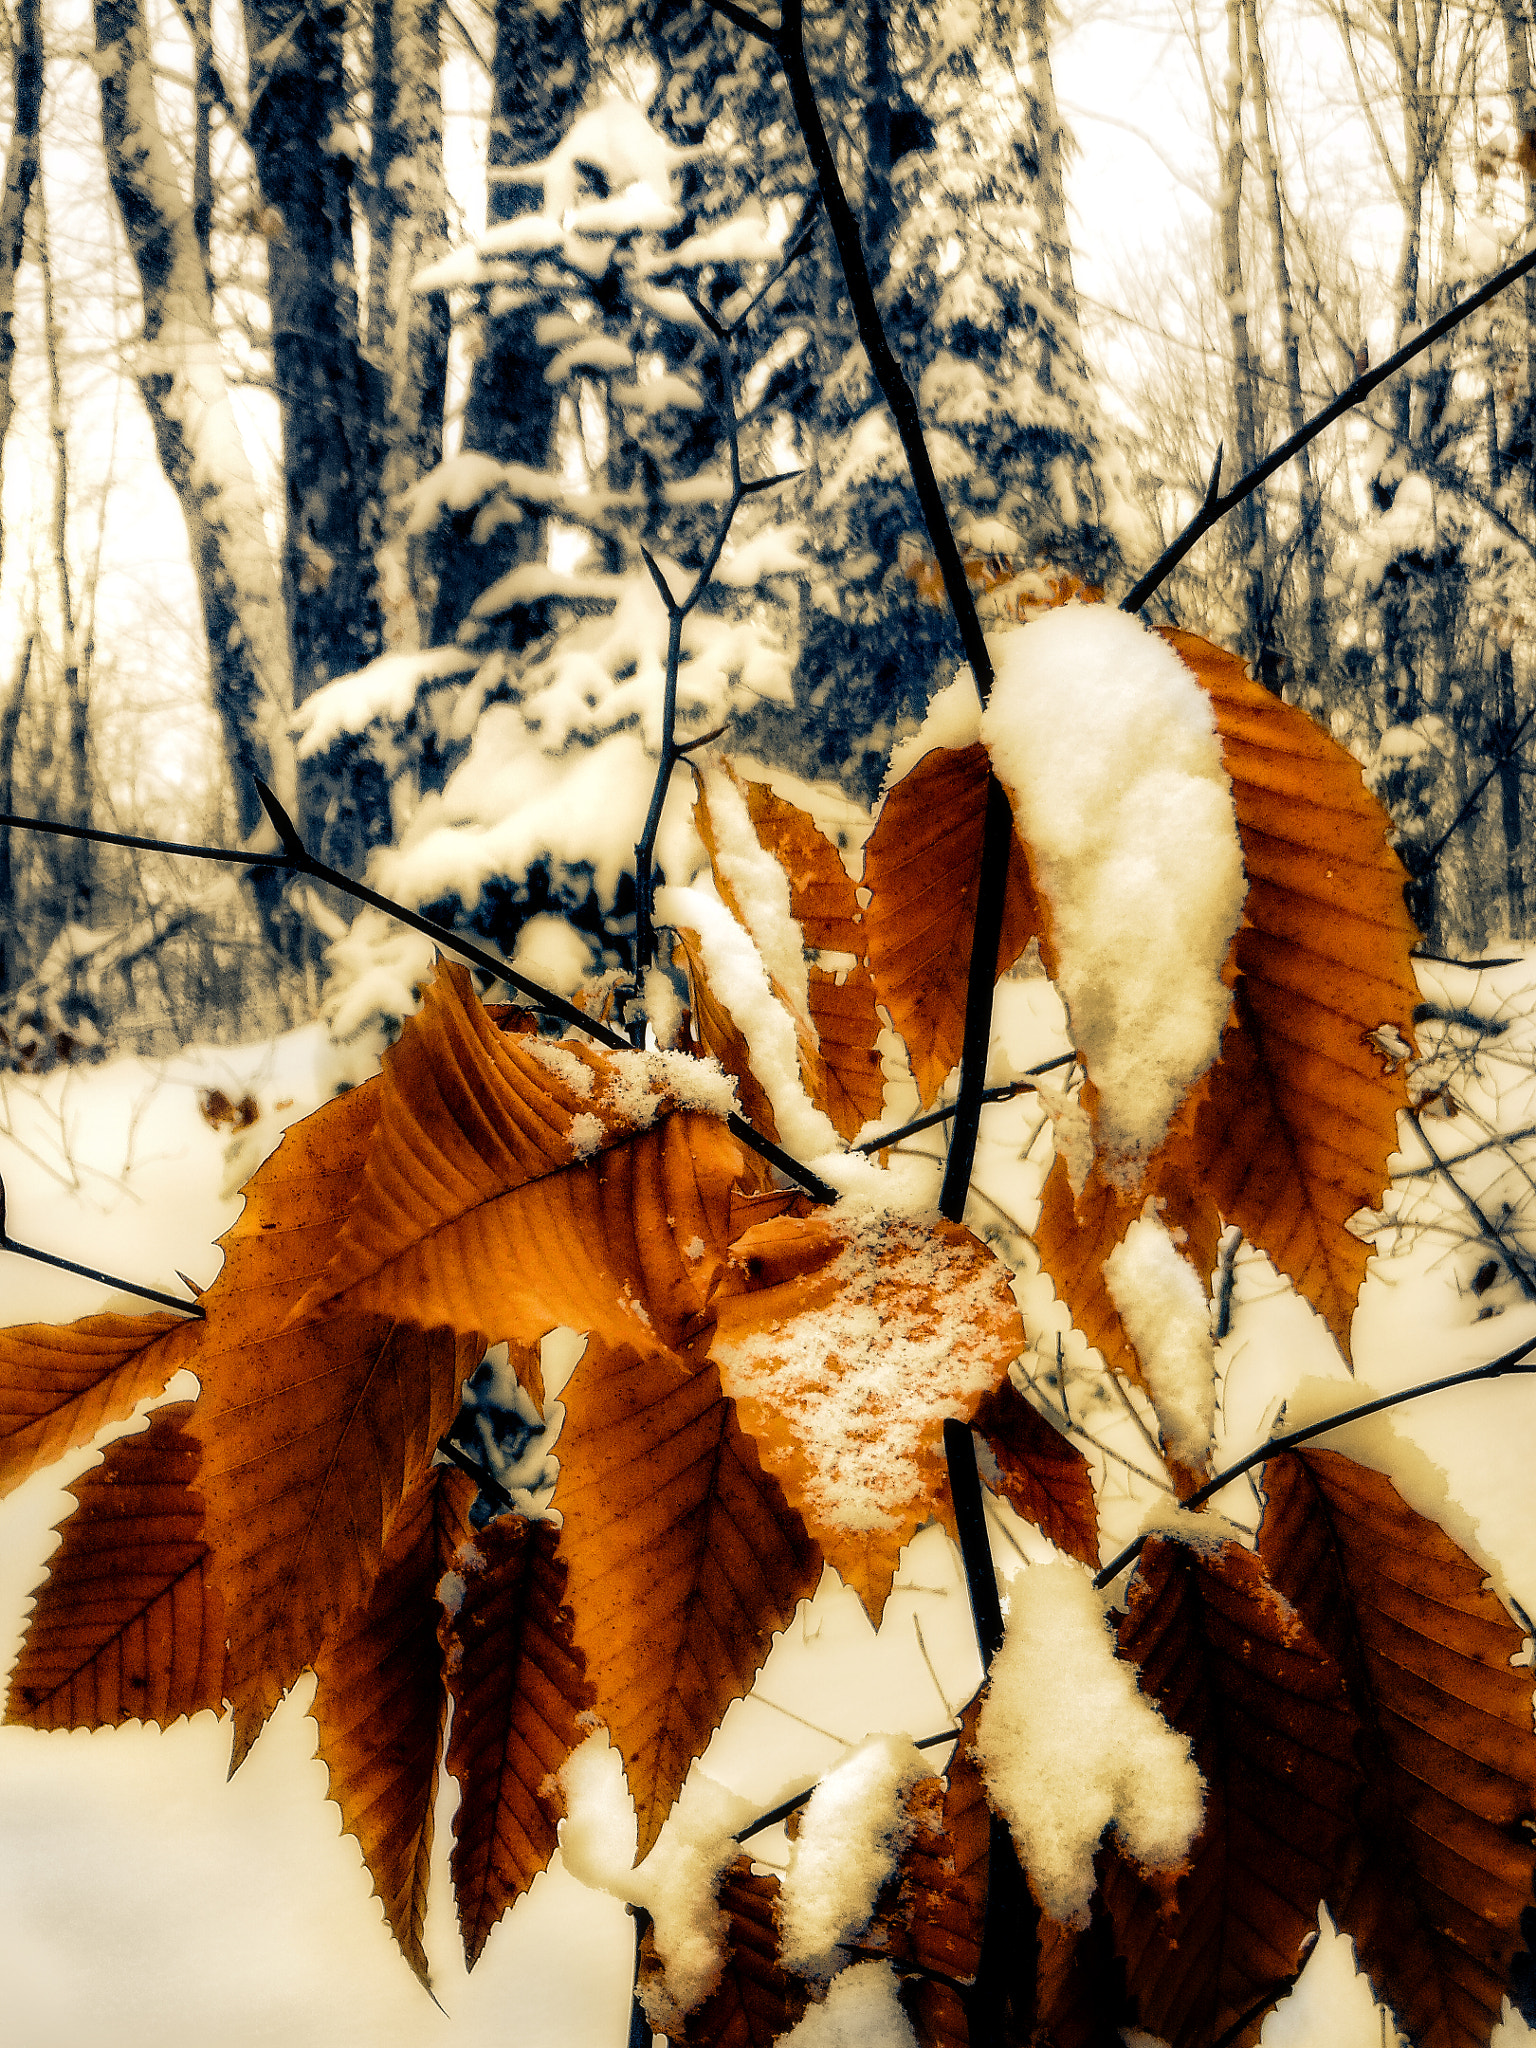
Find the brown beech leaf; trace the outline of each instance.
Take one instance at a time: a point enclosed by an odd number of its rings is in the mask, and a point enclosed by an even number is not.
[[[581,1660],[574,1650],[558,1530],[550,1523],[501,1515],[473,1536],[456,1560],[461,1603],[441,1622],[453,1714],[446,1765],[460,1785],[460,1802],[454,1820],[453,1877],[466,1960],[473,1967],[498,1919],[546,1865],[555,1847],[561,1804],[554,1780],[569,1754],[586,1736],[579,1717],[594,1705]]]
[[[989,773],[986,752],[979,743],[960,749],[934,749],[887,792],[866,848],[863,880],[871,895],[864,914],[868,960],[877,998],[904,1041],[924,1109],[930,1106],[961,1054],[970,948],[978,892]],[[1003,928],[998,948],[997,973],[1008,971],[1043,924],[1022,846],[1015,836],[1009,868]]]
[[[578,1651],[584,1654],[597,1708],[621,1753],[638,1813],[640,1856],[648,1853],[689,1769],[731,1702],[748,1692],[772,1640],[818,1583],[822,1558],[724,1395],[713,1363],[691,1373],[666,1353],[612,1351],[585,1357],[564,1393],[568,1416],[560,1442],[562,1543]]]
[[[983,1471],[988,1483],[1025,1519],[1041,1530],[1058,1548],[1096,1570],[1099,1560],[1098,1524],[1091,1470],[1085,1457],[1031,1405],[1009,1378],[1005,1378],[978,1406],[973,1427],[981,1433],[991,1454],[993,1470]]]
[[[294,1306],[329,1257],[373,1132],[378,1083],[367,1083],[295,1125],[248,1184],[244,1212],[224,1239],[225,1267],[203,1300],[208,1314],[196,1363],[203,1389],[191,1426],[202,1443],[211,1567],[224,1597],[229,1631],[228,1688],[236,1713],[236,1763],[242,1758],[265,1718],[345,1616],[368,1597],[390,1523],[456,1414],[462,1386],[484,1349],[481,1337],[418,1329],[386,1312],[294,1320]]]
[[[668,2038],[676,2048],[771,2048],[801,2020],[809,2001],[806,1983],[780,1967],[775,1910],[780,1886],[777,1876],[753,1874],[750,1856],[743,1855],[724,1873],[717,1898],[728,1923],[723,1976],[716,1990],[691,2015],[668,2021]],[[649,1928],[641,1944],[640,1980],[643,1987],[657,1982],[661,1974]]]
[[[693,1046],[700,1055],[715,1059],[736,1081],[742,1114],[759,1131],[778,1143],[781,1139],[768,1096],[753,1070],[749,1042],[726,1004],[715,993],[705,965],[700,933],[686,927],[675,927],[676,950],[689,980],[690,1014]]]
[[[1271,1460],[1265,1467],[1266,1502],[1258,1553],[1276,1587],[1341,1667],[1360,1729],[1355,1748],[1368,1780],[1328,1894],[1330,1908],[1382,1998],[1421,2048],[1482,2048],[1500,2015],[1536,1863],[1529,1825],[1536,1811],[1536,1755],[1530,1670],[1509,1666],[1524,1637],[1487,1586],[1484,1572],[1437,1525],[1411,1509],[1386,1477],[1337,1453],[1310,1449]]]
[[[963,1716],[958,1744],[947,1768],[941,1798],[918,1801],[919,1827],[902,1858],[898,1895],[876,1922],[869,1938],[890,1954],[899,1971],[907,1971],[902,1996],[922,2048],[971,2048],[970,2022],[960,1988],[973,1986],[980,1970],[994,1855],[1007,1859],[1001,1880],[1004,1903],[992,1954],[999,1973],[991,1992],[994,2024],[983,2037],[1016,2048],[1033,2039],[1036,1907],[1020,1874],[1004,1824],[992,1817],[971,1748],[979,1706],[974,1702]]]
[[[1207,1191],[1184,1171],[1189,1148],[1185,1118],[1181,1112],[1135,1193],[1129,1195],[1108,1183],[1095,1166],[1080,1196],[1072,1195],[1065,1158],[1057,1156],[1041,1194],[1041,1213],[1033,1236],[1043,1264],[1079,1332],[1100,1352],[1109,1368],[1147,1390],[1141,1367],[1104,1280],[1104,1263],[1140,1213],[1149,1193],[1158,1199],[1161,1219],[1170,1230],[1184,1232],[1180,1249],[1205,1286],[1216,1265],[1223,1220]]]
[[[839,852],[810,815],[780,796],[765,782],[745,781],[742,785],[748,810],[761,845],[776,859],[788,879],[792,914],[800,925],[806,948],[863,957],[864,937],[855,887]]]
[[[1151,1885],[1113,1850],[1104,1859],[1104,1894],[1137,2003],[1137,2024],[1178,2048],[1207,2048],[1272,1988],[1281,1996],[1311,1940],[1361,1782],[1352,1749],[1356,1726],[1338,1664],[1271,1584],[1260,1559],[1234,1542],[1202,1547],[1153,1536],[1142,1552],[1119,1629],[1120,1653],[1138,1666],[1141,1687],[1172,1727],[1189,1737],[1206,1785],[1206,1817],[1183,1876],[1172,1887]],[[1240,2037],[1257,2041],[1262,2013]]]
[[[153,1413],[148,1430],[112,1442],[101,1463],[70,1488],[80,1505],[63,1525],[63,1542],[53,1556],[11,1685],[7,1721],[42,1729],[104,1727],[138,1719],[166,1726],[181,1716],[222,1708],[224,1695],[224,1617],[219,1595],[207,1576],[199,1445],[185,1427],[193,1404],[174,1402]]]
[[[504,1034],[486,1016],[463,969],[445,967],[385,1059],[376,1090],[376,1121],[331,1257],[314,1275],[293,1315],[375,1311],[428,1328],[438,1324],[529,1344],[559,1324],[588,1331],[601,1342],[677,1346],[697,1320],[727,1244],[730,1188],[742,1168],[742,1151],[713,1115],[675,1111],[675,1088],[693,1086],[695,1063],[683,1055],[604,1053],[576,1043]]]
[[[128,1417],[141,1399],[160,1394],[176,1371],[191,1362],[202,1340],[201,1320],[160,1311],[142,1316],[103,1313],[60,1328],[42,1323],[0,1329],[0,1497],[73,1448],[89,1443],[104,1424]]]
[[[941,1431],[946,1415],[968,1420],[1023,1347],[1022,1322],[1002,1263],[961,1225],[822,1213],[758,1224],[737,1240],[714,1301],[716,1328],[711,1353],[767,1468],[778,1479],[822,1550],[878,1623],[902,1548],[926,1520],[952,1517]]]
[[[851,1143],[865,1123],[881,1115],[884,1099],[884,1076],[876,1041],[880,1028],[872,977],[862,965],[834,972],[814,965],[810,969],[809,999],[811,1015],[818,1037],[819,1073],[805,1077],[814,1102],[825,1112],[842,1137]]]
[[[1100,1899],[1096,1898],[1087,1929],[1070,1928],[1042,1913],[1038,1931],[1037,2027],[1030,2048],[1122,2048],[1134,2015],[1126,1994],[1124,1966],[1115,1952],[1112,1925]]]
[[[311,1712],[319,1730],[319,1753],[329,1772],[329,1793],[341,1810],[343,1829],[357,1839],[395,1940],[420,1981],[427,1983],[428,1965],[422,1944],[438,1773],[446,1708],[438,1634],[438,1585],[457,1551],[470,1537],[468,1514],[477,1489],[466,1476],[447,1467],[424,1472],[394,1515],[378,1573],[366,1603],[352,1612],[316,1661],[317,1690]]]
[[[1244,924],[1235,938],[1236,1008],[1197,1117],[1193,1143],[1201,1174],[1225,1217],[1265,1249],[1328,1323],[1347,1357],[1349,1323],[1371,1248],[1342,1227],[1349,1215],[1378,1203],[1407,1095],[1403,1073],[1392,1074],[1371,1034],[1393,1026],[1409,1045],[1418,992],[1408,955],[1417,935],[1403,902],[1405,872],[1388,842],[1391,820],[1364,783],[1358,763],[1309,717],[1249,680],[1241,660],[1185,633],[1166,636],[1210,696],[1233,792],[1249,885]]]

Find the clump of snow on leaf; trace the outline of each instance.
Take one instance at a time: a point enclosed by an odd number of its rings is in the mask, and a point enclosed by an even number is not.
[[[935,1442],[945,1416],[972,1414],[980,1397],[996,1384],[1018,1345],[1016,1311],[1001,1266],[967,1235],[953,1228],[843,1207],[799,1225],[807,1236],[824,1232],[833,1255],[817,1274],[800,1313],[774,1312],[768,1327],[738,1331],[723,1305],[713,1351],[726,1391],[747,1409],[780,1419],[803,1466],[802,1493],[818,1518],[841,1528],[863,1532],[898,1528],[910,1509],[913,1464]],[[749,1260],[754,1255],[750,1233],[736,1250]]]
[[[730,894],[770,973],[802,1014],[809,1015],[808,973],[802,933],[792,914],[788,876],[781,865],[760,843],[741,788],[722,757],[716,755],[698,764],[697,771],[715,844],[715,866],[720,883]]]
[[[1162,1139],[1175,1107],[1217,1053],[1231,997],[1220,976],[1247,891],[1232,799],[1207,696],[1169,646],[1134,619],[1108,606],[1071,603],[996,639],[996,687],[982,719],[982,737],[1009,797],[1050,910],[1060,989],[1069,1010],[1073,1035],[1099,1092],[1099,1133],[1113,1174],[1128,1178]]]
[[[1129,1228],[1104,1265],[1104,1281],[1125,1330],[1137,1353],[1168,1450],[1190,1465],[1201,1465],[1208,1454],[1214,1418],[1214,1347],[1204,1286],[1155,1215],[1144,1213]]]
[[[868,1960],[846,1970],[834,1979],[824,2002],[811,2008],[793,2030],[782,2037],[778,2048],[917,2048],[916,2038],[898,1996],[898,1979],[890,1963]]]
[[[710,986],[746,1040],[752,1072],[769,1099],[780,1141],[803,1160],[839,1149],[839,1134],[824,1113],[812,1103],[802,1081],[794,1020],[774,994],[766,966],[751,936],[715,898],[698,889],[668,886],[655,891],[656,920],[672,928],[693,931],[698,937]]]
[[[568,1811],[559,1831],[564,1867],[581,1882],[643,1908],[652,1917],[652,1946],[663,1971],[662,1988],[650,1988],[645,1999],[652,2025],[662,2031],[709,1996],[721,1979],[728,1923],[716,1900],[720,1879],[740,1852],[734,1833],[754,1818],[753,1804],[694,1769],[648,1858],[635,1869],[636,1823],[619,1756],[601,1729],[569,1755],[558,1776]]]
[[[895,1872],[899,1856],[915,1829],[906,1807],[906,1794],[932,1770],[907,1735],[872,1735],[818,1783],[807,1806],[780,1896],[781,1954],[787,1967],[807,1975],[830,1976],[842,1962],[837,1945],[855,1939],[867,1926],[880,1889]]]
[[[1010,1581],[1006,1631],[978,1722],[976,1752],[991,1803],[1008,1820],[1022,1861],[1043,1909],[1062,1922],[1084,1925],[1095,1886],[1093,1858],[1104,1829],[1112,1824],[1126,1853],[1145,1868],[1178,1868],[1202,1823],[1204,1785],[1185,1740],[1172,1730],[1138,1689],[1134,1669],[1119,1659],[1101,1598],[1084,1568],[1064,1560],[1031,1566]]]

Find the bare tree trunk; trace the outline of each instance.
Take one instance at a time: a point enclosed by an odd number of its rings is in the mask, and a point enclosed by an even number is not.
[[[40,176],[36,189],[36,246],[42,281],[44,346],[49,378],[49,421],[54,450],[53,550],[64,688],[64,741],[54,813],[63,822],[89,828],[92,810],[89,759],[89,675],[81,661],[68,551],[69,451],[61,357],[43,182]],[[56,923],[91,924],[93,849],[83,838],[56,843]]]
[[[197,235],[159,122],[142,0],[94,0],[96,55],[108,173],[142,289],[144,320],[134,362],[136,381],[152,423],[159,459],[186,521],[209,649],[212,691],[232,772],[241,836],[252,833],[262,816],[251,778],[267,779],[285,804],[297,808],[295,761],[289,731],[293,700],[280,587],[265,532],[261,501],[232,408]]]
[[[552,153],[585,98],[591,69],[580,0],[496,0],[488,217],[493,226],[539,206],[539,190],[505,175]],[[547,459],[558,414],[558,394],[543,380],[550,353],[535,341],[533,320],[525,310],[516,308],[486,316],[466,402],[463,447],[539,466]],[[446,519],[434,537],[433,564],[438,584],[430,638],[435,643],[449,642],[477,596],[494,577],[542,543],[533,522],[502,530],[481,548],[469,543],[471,516]],[[538,607],[508,614],[508,629],[515,644],[523,644],[539,627]]]
[[[291,650],[295,705],[333,677],[358,670],[380,652],[382,639],[375,575],[378,511],[371,424],[384,405],[368,388],[371,374],[361,352],[350,193],[358,142],[350,123],[344,63],[344,7],[322,4],[294,10],[290,0],[245,0],[244,17],[250,60],[248,132],[264,201],[273,367],[278,396],[286,501],[282,572]]]
[[[367,349],[387,388],[386,434],[376,460],[382,504],[383,537],[378,570],[385,642],[392,647],[418,647],[430,626],[430,606],[416,604],[401,494],[442,459],[444,402],[450,330],[447,298],[440,294],[416,294],[411,286],[415,273],[447,252],[447,233],[440,67],[440,0],[374,0],[372,27],[372,142],[370,166]]]
[[[1267,77],[1261,42],[1257,0],[1243,0],[1255,134],[1269,221],[1289,435],[1300,433],[1305,412],[1300,369],[1299,328],[1290,275],[1279,168],[1270,125]],[[1297,458],[1300,540],[1296,555],[1301,579],[1299,684],[1303,694],[1314,689],[1326,641],[1323,601],[1324,568],[1321,531],[1321,500],[1312,465],[1310,448],[1303,446]]]
[[[1241,0],[1227,0],[1228,52],[1224,155],[1218,213],[1224,296],[1229,322],[1233,355],[1233,449],[1239,474],[1255,467],[1258,448],[1255,357],[1252,345],[1241,246],[1241,216],[1244,157],[1242,118],[1244,83]],[[1249,644],[1260,682],[1278,694],[1281,678],[1265,588],[1267,537],[1262,493],[1254,492],[1233,515],[1241,550],[1238,584]]]
[[[15,37],[12,43],[13,121],[0,194],[0,454],[14,410],[13,375],[15,354],[14,319],[15,282],[23,255],[26,215],[39,164],[39,129],[44,71],[40,0],[18,0]]]
[[[1536,91],[1533,87],[1530,58],[1529,25],[1519,0],[1499,0],[1504,33],[1509,97],[1515,124],[1522,136],[1536,135]],[[1529,273],[1522,282],[1525,340],[1525,383],[1518,424],[1511,438],[1520,456],[1529,508],[1536,511],[1536,278]],[[1527,175],[1523,181],[1527,229],[1536,223],[1536,186]]]
[[[29,632],[23,644],[16,670],[0,699],[0,811],[11,812],[14,808],[14,770],[15,750],[35,638],[35,630]],[[20,957],[11,829],[0,825],[0,995],[18,979]]]

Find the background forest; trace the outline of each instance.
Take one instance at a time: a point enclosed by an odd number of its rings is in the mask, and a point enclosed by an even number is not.
[[[9,110],[0,233],[0,812],[262,851],[273,846],[254,780],[273,788],[319,860],[484,941],[550,988],[624,1008],[643,943],[633,882],[674,673],[683,747],[724,736],[738,768],[805,806],[855,865],[889,764],[961,660],[901,447],[865,356],[777,63],[708,5],[383,0],[358,6],[18,2],[5,23]],[[1204,500],[1528,246],[1536,210],[1532,25],[1518,6],[1229,4],[1125,10],[951,1],[806,10],[813,77],[877,290],[983,610],[1002,617],[1063,575],[1121,595]],[[1526,1334],[1536,1290],[1525,814],[1536,684],[1536,281],[1529,275],[1314,442],[1188,555],[1146,612],[1226,646],[1351,750],[1393,818],[1425,954],[1416,1152],[1397,1156],[1354,1347],[1381,1386],[1444,1369]],[[287,1121],[367,1074],[417,1002],[432,947],[321,883],[0,826],[0,1148],[14,1236],[154,1280],[211,1279],[213,1226]],[[301,1711],[278,1716],[230,1792],[245,1835],[203,1959],[142,1960],[144,1901],[91,1943],[92,1985],[192,1985],[123,2009],[124,2041],[272,2026],[300,2039],[416,2043],[439,2022],[375,1972],[373,1904],[342,1939],[303,1888],[336,1846],[289,1798],[314,1758]],[[805,1739],[965,1697],[974,1648],[944,1538],[923,1531],[878,1638],[824,1585],[710,1763],[760,1807],[812,1767],[762,1732],[777,1712]],[[474,1980],[446,1978],[466,2042],[514,2037],[534,2048],[605,2048],[624,2023],[629,1924],[559,1870],[528,1895]],[[1215,1282],[1219,1445],[1249,1444],[1303,1369],[1331,1372],[1260,1251],[1229,1234]],[[1039,1407],[1092,1457],[1106,1539],[1131,1531],[1160,1480],[1146,1418],[1061,1321],[1030,1367]],[[1437,1410],[1438,1455],[1529,1601],[1528,1403],[1516,1386],[1501,1410]],[[64,1736],[24,1784],[16,1836],[123,1872],[110,1758]],[[988,1111],[970,1214],[996,1243],[1016,1248],[1050,1160],[1046,1090]],[[61,2000],[34,1934],[66,1887],[42,1855],[11,1869],[28,2048],[77,2041],[95,1989]],[[1327,1926],[1302,1991],[1265,2023],[1267,2044],[1395,2038]],[[548,1485],[540,1418],[488,1369],[458,1426],[522,1502]],[[134,1823],[174,1862],[184,1784],[224,1767],[206,1715],[138,1759]],[[1000,988],[997,1033],[1011,1075],[1065,1062],[1061,1011],[1033,956]],[[659,871],[704,916],[708,865],[680,774],[655,839]],[[100,1299],[0,1251],[0,1322],[75,1313]],[[37,1495],[0,1570],[18,1605],[33,1583]],[[901,1123],[908,1105],[874,1076],[869,1118]]]
[[[228,843],[256,830],[255,774],[287,801],[319,857],[537,961],[562,986],[631,958],[633,909],[624,875],[647,795],[668,619],[642,550],[681,588],[709,552],[731,491],[726,411],[747,482],[713,586],[684,629],[680,727],[870,802],[893,741],[912,728],[958,651],[910,539],[922,522],[849,316],[774,65],[703,8],[182,9],[26,7],[9,30],[12,120],[0,233],[0,416],[5,442],[0,808]],[[1522,246],[1532,202],[1530,27],[1517,10],[1231,8],[1079,21],[956,5],[811,14],[819,83],[895,343],[921,401],[950,508],[975,550],[1122,589],[1198,503],[1219,445],[1227,481]],[[1454,953],[1525,932],[1522,745],[1530,714],[1532,306],[1528,279],[1319,440],[1203,543],[1160,594],[1161,612],[1232,647],[1351,746],[1394,814],[1429,944]],[[315,890],[193,878],[163,862],[0,830],[0,895],[13,905],[0,962],[0,1023],[13,1065],[40,1066],[105,1032],[144,1051],[306,1015],[395,943]],[[696,299],[735,327],[729,389]],[[1052,45],[1085,98],[1075,129],[1060,108]],[[684,827],[663,864],[685,882],[700,858]]]

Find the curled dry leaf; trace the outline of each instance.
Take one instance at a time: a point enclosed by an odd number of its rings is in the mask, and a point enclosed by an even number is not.
[[[140,1400],[160,1394],[176,1371],[189,1362],[203,1339],[200,1321],[164,1312],[143,1315],[100,1314],[63,1327],[41,1324],[0,1329],[0,1497],[69,1451],[90,1442],[102,1426],[129,1417]]]
[[[1347,1357],[1349,1325],[1371,1247],[1343,1227],[1351,1214],[1378,1204],[1397,1139],[1397,1116],[1408,1107],[1405,1075],[1394,1071],[1372,1035],[1386,1025],[1412,1045],[1412,1013],[1419,997],[1409,956],[1417,934],[1402,899],[1406,874],[1389,843],[1391,820],[1365,785],[1359,763],[1300,709],[1284,704],[1249,679],[1240,660],[1186,633],[1167,637],[1210,696],[1233,793],[1249,884],[1244,923],[1234,942],[1235,1010],[1195,1116],[1190,1156],[1226,1219],[1263,1247],[1326,1321]]]
[[[438,1642],[438,1585],[458,1549],[470,1538],[469,1511],[475,1496],[474,1483],[449,1467],[425,1472],[401,1504],[392,1524],[375,1581],[365,1604],[351,1612],[315,1662],[317,1689],[311,1712],[319,1730],[319,1751],[345,1831],[356,1837],[396,1941],[420,1981],[427,1983],[428,1967],[423,1942],[435,1804],[446,1707]]]
[[[452,1869],[466,1962],[473,1967],[498,1919],[546,1865],[555,1847],[560,1805],[555,1779],[568,1756],[587,1736],[582,1720],[595,1698],[574,1645],[559,1533],[551,1523],[499,1516],[462,1544],[452,1560],[455,1575],[442,1587],[449,1604],[439,1623],[453,1717],[446,1762],[461,1791],[453,1825]]]
[[[711,1352],[769,1471],[778,1479],[827,1557],[878,1622],[902,1547],[925,1521],[951,1515],[941,1437],[946,1415],[968,1420],[1023,1347],[1022,1325],[1003,1264],[962,1226],[838,1213],[780,1219],[753,1227],[737,1240],[713,1305],[717,1324]]]
[[[989,772],[985,750],[979,745],[932,751],[887,792],[865,851],[864,884],[871,894],[865,917],[868,962],[877,998],[904,1041],[923,1107],[929,1107],[961,1055],[971,943],[979,886]],[[1022,846],[1015,837],[1008,871],[1004,918],[997,959],[999,977],[1018,960],[1031,937],[1043,932],[1042,916]]]

